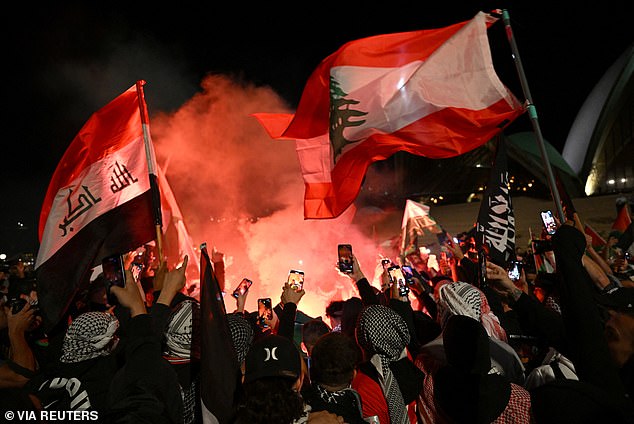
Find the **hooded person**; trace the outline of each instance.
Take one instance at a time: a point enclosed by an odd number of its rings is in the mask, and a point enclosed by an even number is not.
[[[565,328],[565,340],[566,354],[575,364],[578,380],[560,379],[549,382],[530,391],[534,414],[537,422],[616,422],[629,423],[634,422],[634,405],[631,398],[633,390],[634,346],[632,336],[634,328],[634,300],[632,288],[620,288],[611,293],[599,293],[581,262],[586,246],[585,236],[572,225],[562,225],[552,238],[561,283],[560,288],[562,313],[561,317]]]
[[[486,296],[481,290],[470,284],[462,282],[443,283],[438,290],[438,319],[442,329],[451,316],[458,315],[468,316],[481,323],[489,337],[491,357],[494,366],[511,381],[518,384],[523,384],[525,377],[525,369],[519,357],[515,351],[507,342],[507,335],[498,318],[490,309]],[[440,351],[435,354],[436,359],[445,362],[442,337],[439,337],[422,348],[429,352],[429,348],[435,348]]]
[[[531,419],[530,394],[520,386],[511,383],[491,366],[488,336],[483,326],[476,320],[465,315],[453,315],[448,319],[442,336],[448,363],[439,369],[434,378],[434,393],[437,410],[453,423],[529,423]]]
[[[200,396],[199,392],[200,376],[200,344],[198,339],[200,316],[200,306],[197,301],[189,300],[183,300],[176,305],[169,316],[164,333],[163,357],[169,362],[177,374],[182,395],[184,412],[184,424],[192,423],[198,420],[196,411],[200,410]]]
[[[113,354],[118,342],[117,331],[120,323],[114,315],[104,312],[85,312],[71,322],[64,336],[61,355],[58,361],[28,382],[27,386],[31,393],[39,400],[42,410],[70,411],[77,410],[90,410],[103,411],[106,407],[106,400],[109,384],[118,369],[118,362]]]
[[[352,386],[360,395],[362,401],[363,417],[378,416],[379,422],[393,424],[416,423],[415,404],[423,383],[424,375],[411,360],[407,347],[410,342],[410,334],[406,322],[399,314],[389,307],[375,304],[365,307],[360,314],[356,330],[357,342],[363,351],[366,361],[359,365],[359,371],[353,381]]]

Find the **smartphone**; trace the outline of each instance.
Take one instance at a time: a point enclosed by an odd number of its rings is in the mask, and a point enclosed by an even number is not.
[[[403,265],[401,268],[405,278],[406,282],[411,285],[413,282],[414,273],[412,268],[411,267],[407,265]]]
[[[399,294],[401,296],[407,296],[410,290],[404,274],[400,266],[395,265],[388,268],[388,274],[391,284],[398,284]]]
[[[352,247],[350,244],[338,244],[338,262],[339,270],[344,273],[353,273]]]
[[[114,285],[121,287],[125,287],[125,274],[124,263],[122,255],[112,255],[107,257],[102,260],[102,267],[103,275],[105,279],[108,284],[108,287]]]
[[[304,272],[300,270],[294,270],[290,269],[287,281],[290,286],[297,291],[302,290],[304,282]]]
[[[521,269],[522,263],[518,261],[510,261],[508,271],[508,276],[510,280],[514,282],[519,280],[521,276]]]
[[[271,298],[259,298],[258,301],[258,323],[263,327],[268,327],[268,324],[265,323],[265,320],[271,320],[273,311],[272,312],[272,307]]]
[[[386,258],[385,258],[381,260],[382,265],[384,269],[385,270],[386,270],[390,267],[392,263],[390,259]]]
[[[251,286],[253,284],[252,280],[245,278],[243,278],[239,285],[238,285],[234,291],[233,290],[232,296],[237,299],[240,296],[245,294]]]
[[[555,220],[553,214],[551,210],[547,210],[545,211],[541,211],[540,214],[544,227],[546,230],[547,234],[551,235],[555,234],[555,233],[557,229]]]
[[[479,275],[480,273],[479,277],[480,289],[481,289],[485,288],[487,284],[487,280],[486,275],[487,275],[486,264],[486,254],[485,250],[480,250],[478,253]]]

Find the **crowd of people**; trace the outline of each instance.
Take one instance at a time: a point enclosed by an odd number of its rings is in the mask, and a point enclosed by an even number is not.
[[[236,363],[236,389],[226,423],[395,423],[634,423],[634,266],[627,253],[632,247],[632,225],[623,233],[613,233],[603,251],[597,251],[576,217],[558,226],[554,235],[542,234],[554,268],[547,272],[535,265],[534,251],[517,249],[518,278],[503,264],[480,260],[473,233],[464,233],[444,240],[441,267],[433,268],[416,240],[401,257],[378,257],[374,276],[366,276],[357,257],[351,256],[352,266],[339,271],[356,290],[357,295],[346,299],[333,299],[320,316],[314,318],[301,312],[301,299],[311,293],[285,282],[270,313],[244,310],[249,290],[225,296],[227,329],[231,342],[225,354]],[[69,304],[65,318],[50,332],[42,331],[37,299],[37,279],[18,264],[0,269],[3,296],[0,311],[0,409],[7,411],[34,411],[36,418],[53,417],[60,421],[82,418],[107,423],[190,423],[219,422],[216,416],[201,405],[201,391],[219,383],[201,379],[201,303],[185,291],[188,256],[173,270],[161,263],[142,281],[133,275],[128,256],[124,287],[110,286],[102,275],[88,283]],[[211,258],[221,287],[225,287],[223,254],[214,250]],[[412,270],[394,278],[388,269]]]

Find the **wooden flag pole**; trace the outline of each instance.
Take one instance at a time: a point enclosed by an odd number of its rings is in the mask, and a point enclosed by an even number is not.
[[[564,214],[554,176],[545,147],[543,138],[538,120],[537,112],[531,96],[526,77],[523,68],[517,46],[510,23],[510,19],[508,10],[502,9],[502,16],[506,31],[507,37],[511,46],[514,61],[520,80],[523,92],[527,102],[528,113],[530,118],[542,159],[552,197],[556,207],[561,223],[565,223],[566,219]]]
[[[145,100],[143,88],[146,82],[143,79],[136,82],[137,92],[142,125],[145,150],[148,167],[151,194],[152,196],[152,204],[156,234],[156,239],[157,255],[159,259],[159,265],[164,264],[162,233],[162,216],[160,196],[157,173],[156,160],[149,130],[149,117]]]

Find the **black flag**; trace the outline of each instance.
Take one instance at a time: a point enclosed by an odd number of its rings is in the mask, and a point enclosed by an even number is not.
[[[231,422],[234,418],[236,403],[237,388],[240,383],[240,370],[236,354],[232,342],[227,320],[224,302],[218,281],[212,266],[205,243],[201,247],[201,261],[200,265],[201,273],[201,371],[200,388],[203,417],[203,423],[220,423]]]
[[[488,254],[488,259],[500,266],[506,267],[508,260],[515,260],[515,223],[509,188],[509,181],[507,167],[506,145],[502,136],[498,138],[496,157],[491,170],[490,178],[483,197],[478,216],[476,240],[480,252],[483,248]]]

